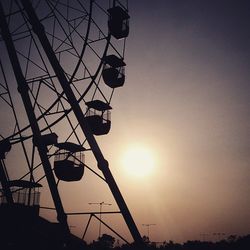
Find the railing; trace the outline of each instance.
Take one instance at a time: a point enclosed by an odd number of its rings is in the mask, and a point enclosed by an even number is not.
[[[20,204],[28,206],[32,206],[39,205],[40,203],[40,192],[38,191],[31,190],[31,192],[28,191],[30,190],[26,188],[24,189],[13,189],[11,190],[13,199],[15,204]],[[0,197],[0,204],[7,204],[7,200],[2,191],[2,193]]]
[[[58,161],[69,160],[75,163],[80,163],[78,162],[85,163],[85,157],[84,153],[81,152],[73,153],[70,152],[65,150],[58,150],[55,154],[55,156],[54,161]]]
[[[101,112],[97,110],[95,110],[89,109],[86,114],[87,117],[92,116],[97,116],[95,115],[102,117],[104,121],[110,121],[111,119],[111,111],[107,110],[103,112]]]

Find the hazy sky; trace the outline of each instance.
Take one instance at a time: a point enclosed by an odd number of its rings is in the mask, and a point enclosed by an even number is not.
[[[246,1],[171,1],[136,1],[129,2],[131,18],[130,24],[131,28],[126,50],[127,80],[125,87],[116,92],[113,116],[113,128],[110,136],[105,140],[112,140],[112,144],[119,152],[115,156],[110,152],[106,152],[116,167],[115,171],[119,183],[123,184],[122,189],[142,234],[147,234],[147,229],[140,224],[155,223],[150,229],[150,240],[159,241],[169,239],[180,241],[188,239],[200,239],[202,233],[212,234],[218,232],[229,234],[246,234],[250,232],[250,196],[250,154],[250,73],[250,4]],[[157,159],[157,165],[151,176],[134,179],[120,174],[119,165],[119,158],[123,150],[136,143],[148,146]]]
[[[225,233],[225,237],[231,234],[245,235],[250,233],[250,153],[250,38],[250,5],[248,1],[237,1],[159,0],[129,0],[130,32],[127,42],[125,59],[126,65],[126,82],[123,88],[118,88],[112,101],[112,130],[108,135],[96,138],[100,145],[136,223],[142,235],[147,235],[147,228],[141,224],[156,224],[150,228],[150,240],[155,241],[173,240],[180,242],[190,239],[202,239],[201,234],[209,234],[206,239],[215,240],[213,233]],[[66,211],[98,211],[100,206],[89,206],[89,202],[105,202],[112,203],[112,207],[104,207],[103,210],[118,210],[106,185],[98,183],[87,170],[82,181],[72,184],[60,182],[60,191]],[[154,166],[149,174],[138,175],[140,161],[136,160],[124,167],[124,154],[136,147],[147,151],[141,166],[152,160]],[[80,236],[87,218],[69,219],[72,231]],[[87,240],[97,239],[99,222],[91,226]],[[118,225],[117,229],[128,233],[120,218],[112,217],[111,221]],[[51,205],[51,196],[42,194],[41,199],[43,205]],[[86,156],[87,163],[94,162],[92,156]],[[103,227],[102,232],[111,233]],[[108,221],[110,217],[104,215],[104,219]],[[49,212],[41,212],[48,217]],[[16,163],[13,169],[17,172]]]

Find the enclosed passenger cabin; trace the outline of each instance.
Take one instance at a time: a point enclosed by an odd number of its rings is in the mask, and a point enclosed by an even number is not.
[[[104,64],[102,72],[102,76],[105,83],[107,85],[112,88],[115,88],[123,86],[125,81],[125,68],[124,68],[126,65],[123,60],[123,59],[118,57],[115,55],[109,55],[103,58]]]
[[[108,25],[111,35],[112,35],[117,39],[119,39],[127,37],[129,33],[129,20],[130,16],[128,15],[128,11],[123,8],[119,6],[115,6],[115,7],[108,9],[109,14],[109,18]]]
[[[56,250],[75,250],[86,249],[86,246],[84,245],[82,240],[71,234],[67,234],[65,238],[65,232],[62,228],[61,223],[55,222],[51,222],[39,216],[39,202],[40,194],[39,190],[42,186],[41,184],[24,180],[12,180],[7,182],[12,191],[14,203],[10,204],[6,202],[6,200],[1,194],[2,190],[0,188],[0,250],[19,250],[23,249],[28,250],[47,250],[51,249]],[[67,247],[65,247],[65,243],[67,243]]]
[[[96,100],[88,102],[85,104],[89,107],[86,114],[85,119],[89,125],[93,134],[96,135],[102,135],[107,134],[110,130],[111,126],[111,122],[110,117],[111,119],[110,109],[112,109],[109,104],[103,102],[99,100]]]
[[[55,146],[59,147],[55,154],[54,163],[54,170],[56,177],[60,180],[69,182],[74,181],[80,181],[84,173],[84,156],[83,151],[86,149],[80,145],[69,142],[65,142],[63,143],[59,143],[55,145]]]
[[[12,180],[8,181],[8,187],[10,188],[13,199],[13,203],[8,203],[7,198],[4,194],[3,190],[0,190],[0,195],[3,191],[0,201],[0,238],[1,240],[0,245],[0,249],[4,250],[11,249],[35,249],[34,245],[29,245],[30,242],[34,242],[37,244],[38,241],[34,241],[34,236],[38,235],[41,237],[42,233],[38,233],[35,224],[36,221],[39,216],[39,212],[40,194],[39,190],[42,185],[38,183],[31,181],[24,180],[18,179],[20,180]]]
[[[40,193],[39,188],[43,186],[41,184],[30,181],[24,180],[12,180],[7,182],[7,184],[11,192],[12,197],[13,199],[13,203],[9,204],[7,201],[7,197],[5,196],[5,192],[2,190],[0,190],[2,194],[1,193],[0,200],[0,204],[2,208],[5,207],[9,209],[18,209],[19,212],[24,214],[26,213],[30,213],[38,215],[39,213]]]
[[[13,181],[9,181],[8,184],[11,189],[14,202],[15,203],[24,205],[29,206],[39,206],[40,200],[40,193],[39,188],[43,186],[41,184],[25,180],[11,180]]]

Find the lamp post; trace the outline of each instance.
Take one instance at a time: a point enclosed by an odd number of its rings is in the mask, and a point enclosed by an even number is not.
[[[148,235],[147,234],[148,237],[148,241],[149,239],[149,227],[157,224],[142,224],[142,226],[146,226],[147,227],[147,231]]]
[[[99,239],[101,235],[101,228],[102,220],[101,222],[102,216],[102,206],[105,205],[109,206],[113,204],[107,203],[106,204],[103,200],[102,202],[97,203],[99,202],[89,203],[87,204],[92,205],[99,205],[100,207],[100,214],[99,218],[100,222],[99,227]]]

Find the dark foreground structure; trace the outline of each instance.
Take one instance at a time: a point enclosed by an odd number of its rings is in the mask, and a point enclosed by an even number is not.
[[[11,205],[7,204],[0,204],[0,219],[1,223],[0,232],[0,249],[5,250],[19,250],[17,249],[29,250],[33,249],[40,250],[51,250],[49,249],[58,250],[62,249],[77,250],[86,249],[86,244],[82,240],[71,234],[67,245],[65,245],[65,237],[59,223],[52,223],[38,215],[39,211],[39,206],[26,206],[22,204],[15,204]]]
[[[120,250],[130,250],[139,249],[133,244],[129,244],[119,245],[115,244],[115,238],[109,235],[104,234],[96,241],[89,244],[72,234],[69,236],[65,235],[63,230],[59,223],[53,223],[39,216],[39,205],[35,205],[36,197],[34,196],[33,202],[30,206],[24,203],[15,203],[11,205],[4,202],[0,203],[0,220],[1,224],[0,229],[0,250],[17,250],[22,249],[29,250],[33,249],[40,250],[105,250],[113,249]],[[250,250],[250,234],[245,236],[240,237],[233,235],[229,236],[228,238],[217,242],[201,241],[188,241],[182,244],[171,241],[165,241],[160,244],[157,244],[149,241],[147,237],[143,236],[144,244],[140,249],[143,250],[152,250],[156,249],[169,250]],[[19,196],[21,202],[23,197]]]

